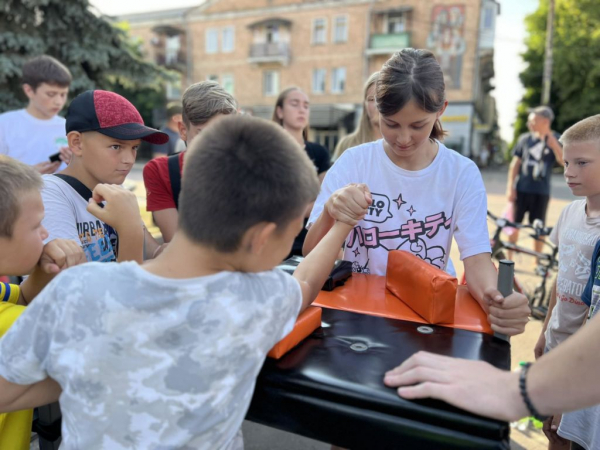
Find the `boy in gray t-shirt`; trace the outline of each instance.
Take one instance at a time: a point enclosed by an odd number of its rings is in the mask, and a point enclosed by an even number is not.
[[[564,147],[565,178],[574,195],[587,197],[585,199],[575,201],[564,208],[550,238],[559,248],[560,259],[558,277],[553,291],[555,295],[551,298],[549,311],[541,334],[535,349],[536,358],[560,345],[582,326],[589,308],[582,300],[583,291],[590,276],[591,261],[595,244],[600,238],[600,181],[598,174],[600,168],[600,114],[579,122],[567,130],[560,139]],[[569,443],[556,434],[561,419],[559,415],[551,418],[544,424],[544,431],[551,440],[551,448],[569,448]],[[566,436],[579,442],[579,437],[591,430],[575,427]]]
[[[187,448],[192,449],[235,449],[243,446],[239,430],[251,399],[257,375],[270,348],[292,330],[297,315],[312,302],[320,290],[349,231],[366,213],[371,199],[366,187],[354,187],[357,203],[348,208],[346,223],[338,222],[291,276],[273,268],[286,256],[303,223],[306,210],[320,189],[315,170],[305,153],[279,126],[259,119],[241,116],[221,119],[192,143],[186,162],[180,201],[179,229],[161,256],[141,266],[136,263],[91,263],[62,273],[44,290],[0,342],[0,412],[36,406],[59,399],[63,413],[63,449]]]

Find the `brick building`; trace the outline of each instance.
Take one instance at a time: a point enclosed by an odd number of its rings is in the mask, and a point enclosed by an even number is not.
[[[443,118],[444,126],[450,133],[446,141],[449,146],[464,154],[478,155],[480,147],[496,132],[496,116],[494,100],[489,94],[493,75],[493,47],[495,24],[500,5],[494,0],[437,0],[430,2],[415,0],[207,0],[196,7],[135,14],[118,17],[130,23],[132,36],[140,38],[147,58],[181,72],[183,82],[168,85],[167,90],[170,99],[178,99],[184,87],[194,82],[207,79],[216,80],[236,97],[245,112],[270,119],[277,94],[287,86],[298,86],[309,95],[311,102],[311,138],[332,149],[339,138],[354,128],[362,107],[362,86],[369,74],[379,69],[393,52],[405,47],[428,48],[435,53],[444,70],[449,106]]]

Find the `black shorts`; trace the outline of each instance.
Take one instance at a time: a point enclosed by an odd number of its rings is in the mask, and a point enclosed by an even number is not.
[[[546,220],[546,214],[549,201],[549,195],[545,195],[528,193],[517,192],[517,199],[515,203],[515,223],[522,223],[526,212],[528,215],[528,220],[529,224],[532,224],[534,220],[539,219],[545,224]]]

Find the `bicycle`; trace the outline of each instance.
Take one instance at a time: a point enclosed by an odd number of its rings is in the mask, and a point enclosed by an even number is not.
[[[537,258],[538,264],[535,271],[535,276],[539,277],[540,281],[535,287],[533,292],[524,292],[515,277],[515,290],[525,294],[528,298],[533,317],[542,320],[546,317],[551,293],[547,291],[546,285],[552,271],[557,274],[558,268],[558,247],[547,241],[540,238],[551,235],[552,227],[545,227],[541,221],[536,221],[531,225],[519,224],[509,221],[508,219],[496,216],[488,210],[487,212],[488,217],[492,219],[496,225],[496,229],[490,241],[492,248],[492,258],[498,261],[506,258],[505,250],[528,255]],[[507,227],[512,227],[518,229],[528,229],[534,231],[529,235],[534,239],[543,243],[551,250],[548,252],[538,252],[518,245],[511,242],[503,241],[500,237],[502,230]]]

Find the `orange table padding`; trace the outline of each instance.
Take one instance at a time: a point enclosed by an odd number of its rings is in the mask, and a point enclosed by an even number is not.
[[[345,285],[328,292],[322,290],[312,305],[376,316],[422,323],[428,323],[386,288],[386,277],[360,274],[355,274],[347,280]],[[470,294],[466,286],[458,286],[456,300],[453,324],[439,324],[443,326],[491,334],[494,334],[487,320],[487,316],[478,303]],[[428,301],[424,297],[422,301]]]
[[[292,331],[283,339],[276,344],[269,352],[267,356],[274,359],[279,359],[311,334],[315,330],[321,326],[321,319],[322,311],[320,307],[310,306],[300,314]]]
[[[428,263],[419,257],[407,251],[395,250],[388,253],[388,261],[386,277],[386,287],[391,292],[430,324],[445,324],[454,322],[457,279],[438,268]],[[422,301],[426,297],[431,301]]]

